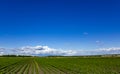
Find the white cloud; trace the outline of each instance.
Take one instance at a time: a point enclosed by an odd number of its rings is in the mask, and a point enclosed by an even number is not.
[[[2,51],[6,50],[4,48],[0,48],[0,55],[3,55],[5,53]]]
[[[17,54],[28,55],[36,55],[40,56],[51,55],[62,55],[67,56],[82,55],[93,55],[108,54],[120,54],[120,47],[105,48],[102,48],[94,50],[69,50],[57,49],[51,48],[47,46],[33,46],[35,47],[29,46],[25,46],[25,47],[10,49],[0,48],[0,55],[5,54],[15,54],[19,55]]]
[[[104,48],[98,49],[101,53],[106,54],[120,54],[120,47],[113,47],[111,48],[106,48],[108,49]]]
[[[64,50],[58,49],[50,48],[47,46],[37,46],[33,47],[27,46],[28,47],[23,47],[19,49],[19,54],[24,54],[37,55],[75,55],[76,53],[76,51],[70,50]]]

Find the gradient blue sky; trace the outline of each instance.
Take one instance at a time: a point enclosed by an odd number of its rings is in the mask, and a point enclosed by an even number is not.
[[[70,49],[74,50],[84,49],[88,50],[100,48],[116,47],[120,47],[120,0],[0,0],[0,47],[13,48],[15,48],[23,46],[31,46],[42,45],[46,45],[50,47],[60,49],[58,48],[65,49]]]

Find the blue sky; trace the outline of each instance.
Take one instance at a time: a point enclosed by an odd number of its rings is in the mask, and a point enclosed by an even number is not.
[[[31,46],[44,45],[57,49],[61,49],[70,50],[68,49],[77,50],[82,49],[86,50],[90,50],[102,48],[120,47],[120,1],[118,0],[0,0],[0,47],[11,48],[16,48],[24,46]]]

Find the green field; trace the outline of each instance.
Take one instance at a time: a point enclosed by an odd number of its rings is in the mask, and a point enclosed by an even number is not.
[[[0,60],[0,74],[120,74],[120,58],[115,57],[113,58],[111,57],[107,58],[103,57],[105,58],[95,57],[93,58],[89,57],[85,58],[79,57],[23,57],[25,58],[21,57],[1,57]]]

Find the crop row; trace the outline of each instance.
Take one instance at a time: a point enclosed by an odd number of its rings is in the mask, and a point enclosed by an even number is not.
[[[61,57],[40,57],[42,58],[38,57],[32,57],[22,58],[18,57],[14,58],[7,58],[3,57],[5,58],[0,58],[0,74],[120,74],[120,58],[77,58]]]
[[[49,65],[47,65],[43,63],[39,62],[38,57],[37,59],[35,58],[14,58],[8,59],[10,58],[6,59],[8,58],[4,59],[6,58],[2,59],[0,57],[0,60],[2,60],[2,62],[0,62],[1,63],[0,74],[65,74],[65,73]],[[44,60],[43,62],[45,62]]]
[[[45,67],[49,67],[50,65],[50,69],[52,65],[52,68],[56,68],[54,70],[56,69],[60,71],[65,73],[66,74],[120,74],[120,58],[64,58],[62,57],[58,58],[52,57],[54,58],[37,58],[37,59],[42,66],[43,64],[43,68],[45,65]]]

